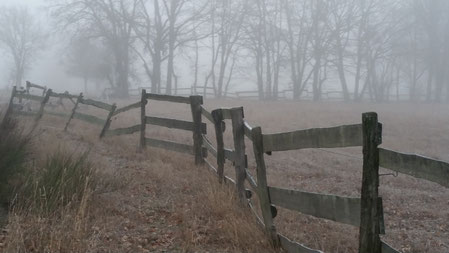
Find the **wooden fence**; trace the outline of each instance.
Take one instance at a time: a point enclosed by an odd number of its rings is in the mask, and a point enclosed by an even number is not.
[[[220,183],[234,183],[240,200],[252,210],[274,246],[281,247],[290,253],[318,253],[322,251],[309,248],[278,233],[273,221],[277,215],[277,206],[316,217],[354,226],[359,227],[359,253],[394,253],[399,252],[381,240],[380,235],[385,234],[385,230],[382,199],[379,195],[379,167],[383,167],[391,170],[434,182],[449,188],[449,163],[417,155],[405,154],[378,147],[382,142],[382,124],[378,122],[377,113],[371,112],[362,114],[362,123],[326,128],[317,128],[270,134],[263,133],[261,127],[253,127],[244,119],[244,108],[221,108],[209,111],[202,106],[203,100],[201,96],[192,96],[188,97],[151,94],[142,89],[140,101],[118,109],[112,105],[78,96],[65,128],[74,118],[103,126],[99,137],[124,135],[140,132],[140,146],[143,150],[147,146],[194,155],[196,165],[205,163],[218,177]],[[362,188],[360,197],[350,197],[308,192],[295,189],[285,189],[268,185],[266,172],[265,155],[273,155],[277,152],[302,149],[356,147],[363,146]],[[192,121],[147,116],[145,106],[152,100],[191,105]],[[164,140],[147,138],[145,132],[147,124],[188,131],[193,133],[193,146]],[[40,110],[33,114],[37,122],[46,111],[43,109],[50,96],[70,98],[74,95],[52,93],[51,88],[41,97],[18,93],[14,87],[6,114],[21,112],[13,108],[19,108],[14,102],[14,97],[41,102]],[[117,115],[140,107],[141,124],[124,128],[110,129],[111,117]],[[76,111],[80,103],[102,109],[109,113],[105,120]],[[245,141],[246,137],[251,142],[256,162],[256,176],[252,175],[248,169]],[[224,148],[224,133],[227,128],[224,120],[230,120],[233,139],[233,149]],[[216,146],[206,136],[207,124],[202,121],[203,117],[215,128]],[[235,170],[235,180],[224,175],[224,165],[226,161],[232,162]],[[260,207],[261,217],[257,213],[251,200],[253,192],[257,195]],[[210,162],[210,157],[215,158],[217,167]],[[251,189],[244,188],[247,181]]]

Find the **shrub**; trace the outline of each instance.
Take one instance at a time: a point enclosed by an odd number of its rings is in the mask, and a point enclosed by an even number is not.
[[[23,134],[23,130],[19,129],[17,121],[12,118],[6,118],[0,125],[0,201],[2,205],[8,204],[12,193],[18,178],[25,170],[28,156],[30,152],[31,134],[27,135]]]

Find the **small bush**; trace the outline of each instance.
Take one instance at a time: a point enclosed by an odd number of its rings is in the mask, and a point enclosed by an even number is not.
[[[83,198],[87,188],[93,189],[95,183],[92,166],[88,159],[88,152],[77,155],[63,151],[59,151],[48,156],[43,168],[38,168],[31,176],[23,188],[19,193],[20,198],[19,202],[28,206],[28,210],[40,211],[46,213],[51,213],[67,206],[72,203],[79,203]]]
[[[31,135],[25,135],[21,129],[19,129],[16,119],[6,118],[0,125],[0,201],[2,205],[8,204],[18,178],[25,170],[30,148],[31,139]]]

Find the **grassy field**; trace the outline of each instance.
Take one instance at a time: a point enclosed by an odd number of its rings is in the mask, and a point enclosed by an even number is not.
[[[143,153],[137,153],[138,135],[98,139],[99,127],[88,125],[74,120],[67,134],[63,132],[64,120],[46,115],[40,125],[36,151],[53,148],[63,144],[81,152],[87,149],[91,149],[91,157],[100,171],[117,180],[112,180],[110,190],[92,196],[85,236],[80,239],[91,252],[156,252],[165,250],[178,252],[272,252],[250,213],[238,207],[232,190],[225,186],[220,186],[205,168],[198,168],[193,165],[193,157],[149,148]],[[361,112],[376,111],[383,126],[383,147],[405,152],[416,153],[443,160],[449,161],[449,112],[446,105],[309,103],[305,102],[270,102],[205,100],[205,108],[212,109],[221,107],[244,106],[246,120],[253,126],[261,126],[264,133],[272,133],[306,128],[327,127],[344,124],[361,123]],[[402,252],[432,252],[441,253],[449,251],[449,190],[439,185],[403,175],[396,176],[381,176],[380,193],[384,200],[386,234],[383,239]],[[352,196],[360,196],[362,163],[361,148],[346,148],[342,149],[315,149],[274,153],[266,158],[269,185],[315,192]],[[328,252],[357,252],[358,228],[318,219],[279,208],[279,214],[275,220],[278,231],[310,247]],[[147,106],[147,115],[184,119],[191,119],[190,107],[159,102],[150,102]],[[148,126],[146,136],[191,144],[191,133]],[[139,123],[139,109],[114,117],[112,128],[132,126]],[[250,142],[246,142],[250,170],[254,172],[255,165]],[[225,135],[225,145],[232,149],[232,141],[229,121]],[[227,163],[226,174],[233,177],[233,168]],[[215,139],[212,127],[208,126],[209,139]],[[118,104],[124,105],[132,102],[122,101]],[[382,168],[381,173],[390,173]]]

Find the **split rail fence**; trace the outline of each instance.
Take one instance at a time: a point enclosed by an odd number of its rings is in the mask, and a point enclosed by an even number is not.
[[[102,126],[100,137],[106,137],[131,134],[140,132],[140,144],[141,150],[148,146],[194,155],[197,165],[205,163],[218,177],[220,183],[234,183],[240,200],[251,208],[274,246],[281,247],[289,253],[318,253],[322,251],[309,248],[278,233],[273,221],[277,215],[277,206],[316,217],[359,227],[359,253],[393,253],[400,252],[381,240],[380,235],[385,233],[383,203],[378,191],[379,183],[379,166],[384,168],[437,183],[445,187],[449,187],[449,163],[417,155],[407,154],[378,147],[382,142],[382,124],[378,122],[377,114],[373,112],[362,114],[362,123],[326,128],[318,128],[271,134],[264,134],[261,127],[251,125],[245,120],[243,107],[231,108],[221,108],[210,111],[203,107],[203,99],[200,95],[187,97],[153,94],[142,90],[140,101],[121,108],[115,105],[89,99],[84,99],[82,94],[76,96],[65,93],[54,93],[51,89],[45,90],[45,96],[37,96],[18,92],[14,87],[11,97],[6,117],[11,113],[34,116],[37,123],[47,111],[44,108],[50,97],[65,99],[76,99],[71,115],[67,115],[66,131],[72,119],[77,119],[93,124]],[[294,189],[285,189],[268,185],[266,172],[265,155],[272,155],[276,152],[301,149],[354,147],[363,146],[362,188],[360,197],[350,197],[308,192]],[[191,105],[192,121],[146,116],[146,104],[153,100]],[[193,145],[189,145],[170,141],[147,138],[145,133],[147,124],[193,132]],[[140,124],[124,128],[110,129],[112,117],[130,110],[140,108],[141,120]],[[14,98],[33,100],[40,103],[39,112],[23,113],[15,102]],[[256,176],[249,172],[245,143],[246,138],[251,141],[256,162]],[[107,117],[103,119],[77,111],[80,103],[107,111]],[[232,120],[233,149],[224,148],[225,120]],[[235,180],[224,175],[224,166],[227,160],[233,163],[235,171]],[[203,118],[212,124],[215,130],[216,146],[207,137],[207,124],[203,122]],[[260,218],[251,200],[253,192],[257,195],[261,213]],[[217,166],[207,159],[209,153],[215,159]],[[251,189],[244,188],[247,181]]]

